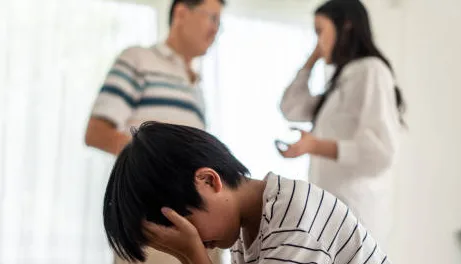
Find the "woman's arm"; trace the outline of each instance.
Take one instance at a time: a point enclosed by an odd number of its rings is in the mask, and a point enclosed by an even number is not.
[[[284,93],[281,101],[280,108],[285,118],[290,121],[306,121],[304,122],[312,121],[314,110],[319,100],[319,96],[312,96],[308,87],[308,82],[312,69],[317,61],[321,57],[317,47],[304,66],[298,73],[293,81],[287,88]]]
[[[287,151],[281,151],[282,155],[286,157],[297,157],[304,154],[309,154],[331,159],[345,166],[353,166],[370,174],[374,174],[388,167],[392,164],[398,143],[399,124],[394,92],[394,84],[392,76],[384,64],[379,61],[372,60],[360,67],[356,66],[348,77],[348,81],[340,88],[343,93],[343,98],[337,110],[339,117],[333,127],[340,129],[351,128],[352,133],[350,139],[324,139],[315,137],[311,134],[303,131],[300,141],[290,146]]]

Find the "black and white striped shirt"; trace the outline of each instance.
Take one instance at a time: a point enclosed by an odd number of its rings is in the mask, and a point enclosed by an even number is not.
[[[269,173],[266,177],[267,184],[264,192],[262,217],[260,226],[259,235],[251,245],[245,245],[242,239],[238,240],[231,249],[232,259],[232,264],[257,263],[270,264],[274,263],[339,264],[389,264],[387,257],[373,238],[361,224],[345,204],[329,193],[307,182],[288,179]]]

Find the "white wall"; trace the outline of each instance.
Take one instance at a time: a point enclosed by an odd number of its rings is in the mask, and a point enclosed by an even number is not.
[[[169,26],[168,25],[168,19],[170,6],[172,2],[172,0],[102,0],[105,1],[114,1],[129,2],[138,4],[151,6],[155,8],[157,12],[158,26],[157,33],[158,31],[158,39],[161,40],[165,39],[168,33]]]
[[[398,199],[397,203],[399,211],[396,230],[396,240],[393,249],[394,263],[445,263],[449,264],[461,263],[461,245],[456,243],[454,233],[461,228],[461,158],[459,154],[461,147],[461,84],[460,79],[461,43],[460,18],[461,0],[401,0],[392,7],[386,6],[383,0],[368,0],[367,3],[373,18],[376,34],[382,47],[396,65],[398,78],[407,99],[409,110],[406,118],[409,126],[400,163],[400,174],[397,181]]]
[[[319,4],[322,0],[251,0],[227,0],[224,11],[226,14],[230,14],[249,17],[256,17],[262,19],[282,21],[288,23],[310,23],[312,18],[310,10]],[[154,6],[158,10],[159,24],[159,39],[162,39],[166,37],[168,32],[168,14],[172,1],[173,0],[115,0],[118,1],[123,1],[132,2]]]

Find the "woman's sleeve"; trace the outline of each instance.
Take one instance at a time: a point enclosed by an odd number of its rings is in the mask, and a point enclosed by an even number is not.
[[[285,118],[290,121],[300,121],[307,122],[312,121],[313,117],[313,113],[316,106],[319,100],[319,96],[311,96],[308,86],[308,82],[310,74],[309,70],[302,68],[298,73],[293,81],[287,88],[285,91],[280,104],[280,108]]]

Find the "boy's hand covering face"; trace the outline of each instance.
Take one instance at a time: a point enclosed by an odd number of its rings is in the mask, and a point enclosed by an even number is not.
[[[183,217],[173,210],[168,208],[163,208],[162,211],[166,218],[173,223],[173,227],[167,227],[155,224],[144,220],[144,229],[143,231],[148,240],[148,246],[174,256],[180,260],[189,259],[191,255],[196,254],[197,251],[201,250],[206,251],[197,230],[187,219]]]

